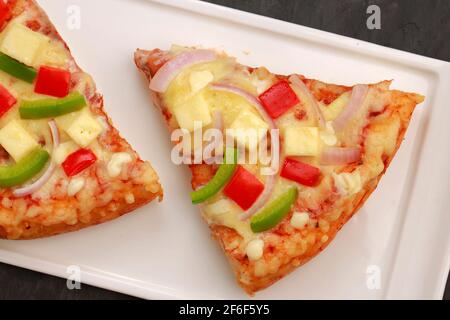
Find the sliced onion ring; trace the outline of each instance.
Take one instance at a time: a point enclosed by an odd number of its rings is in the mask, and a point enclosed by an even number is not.
[[[215,90],[228,92],[233,93],[242,97],[247,100],[250,104],[256,108],[258,112],[265,122],[269,124],[269,129],[278,129],[273,119],[269,116],[264,108],[256,97],[244,90],[240,88],[231,85],[225,84],[215,84],[210,87]],[[257,212],[266,204],[270,197],[275,187],[276,179],[277,175],[273,174],[266,176],[265,186],[264,190],[252,207],[250,208],[240,216],[241,220],[245,220],[253,216]],[[277,151],[274,152],[279,152],[279,141],[275,141],[275,144],[272,149]]]
[[[307,97],[310,101],[316,114],[317,119],[320,127],[325,129],[326,125],[325,119],[319,106],[315,98],[310,91],[303,82],[297,75],[293,75],[289,77],[289,80],[295,88],[296,88]]]
[[[58,128],[55,121],[54,120],[50,120],[48,123],[50,130],[52,135],[53,149],[55,149],[59,146],[60,142],[60,137]]]
[[[185,52],[179,54],[172,59],[167,62],[160,68],[152,79],[150,83],[150,89],[156,92],[162,93],[166,91],[171,81],[180,73],[182,69],[195,64],[199,63],[212,61],[216,59],[216,54],[214,51],[201,49],[194,50]]]
[[[367,85],[363,85],[355,85],[353,88],[350,100],[348,104],[335,120],[333,122],[333,126],[336,132],[340,132],[345,128],[349,121],[356,114],[363,104],[368,92],[369,87]]]
[[[360,148],[356,147],[329,147],[325,148],[321,156],[320,162],[324,165],[344,165],[352,163],[357,162],[361,159],[361,152]]]
[[[50,163],[46,170],[36,181],[29,185],[27,185],[21,188],[15,189],[12,194],[16,197],[24,197],[33,193],[39,190],[51,177],[56,167],[52,159],[50,159]],[[54,120],[48,122],[52,136],[53,144],[53,151],[59,146],[60,140],[59,133],[58,129]]]

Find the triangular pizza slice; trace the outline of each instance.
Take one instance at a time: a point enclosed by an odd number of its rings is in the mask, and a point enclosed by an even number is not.
[[[113,126],[103,109],[103,100],[90,76],[79,68],[66,45],[42,9],[33,0],[0,1],[0,238],[17,239],[27,239],[47,236],[75,230],[116,218],[162,195],[162,191],[157,175],[148,162],[144,162]]]
[[[174,46],[169,50],[136,51],[135,58],[136,65],[147,77],[155,104],[161,109],[176,144],[172,156],[174,161],[188,163],[192,172],[192,202],[201,206],[202,216],[209,225],[213,236],[219,241],[233,268],[239,284],[250,294],[269,286],[322,251],[346,222],[355,214],[375,188],[401,144],[414,109],[424,98],[418,94],[389,90],[390,80],[368,85],[360,84],[351,87],[324,83],[297,75],[286,76],[273,74],[265,68],[253,68],[242,65],[223,53],[211,50]],[[218,142],[214,137],[222,137],[222,143]]]

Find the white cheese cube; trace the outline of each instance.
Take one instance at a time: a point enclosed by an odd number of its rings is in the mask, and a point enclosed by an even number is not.
[[[108,173],[110,177],[116,177],[120,175],[122,171],[123,166],[131,162],[132,162],[133,159],[131,155],[125,152],[120,152],[122,153],[114,153],[111,158],[107,166]]]
[[[333,127],[331,121],[327,121],[326,124],[325,130],[322,130],[320,133],[320,137],[323,143],[328,146],[333,146],[337,144],[338,140]]]
[[[66,131],[72,124],[75,120],[77,118],[81,115],[82,112],[84,112],[84,108],[83,110],[66,114],[67,115],[60,116],[55,118],[55,120],[59,129]]]
[[[256,239],[251,241],[247,244],[246,251],[247,256],[250,261],[255,261],[260,259],[263,257],[264,249],[264,241],[260,239]]]
[[[205,87],[211,82],[213,81],[214,77],[212,73],[209,71],[206,70],[202,71],[195,71],[190,74],[189,79],[190,84],[192,93],[196,93],[203,89]]]
[[[55,42],[48,45],[49,46],[44,46],[39,52],[36,57],[34,61],[34,65],[37,66],[44,65],[48,66],[52,66],[60,68],[64,68],[67,66],[70,59],[68,50],[59,42]]]
[[[0,51],[13,58],[27,65],[32,66],[37,56],[50,42],[50,38],[44,35],[34,31],[19,23],[12,23],[5,31],[0,47]]]
[[[258,144],[267,133],[269,126],[261,117],[247,110],[242,110],[244,111],[240,112],[230,126],[229,130],[226,132],[236,139],[239,144],[244,145],[248,148],[250,145],[250,140],[256,138]]]
[[[87,108],[82,110],[79,114],[69,126],[65,131],[80,147],[85,147],[92,143],[98,136],[102,132],[103,128],[99,122],[92,116]]]
[[[306,212],[294,212],[291,218],[290,222],[291,226],[297,229],[301,229],[305,228],[310,220],[309,214]]]
[[[334,182],[340,194],[344,196],[348,196],[353,195],[361,191],[362,187],[362,183],[360,173],[356,170],[351,173],[343,173],[337,174],[333,173]]]
[[[17,120],[13,120],[3,127],[0,131],[0,143],[13,159],[17,162],[27,155],[33,150],[39,146],[39,145],[21,124]]]
[[[286,128],[284,134],[284,150],[286,155],[293,156],[317,156],[319,151],[319,131],[317,127],[306,127],[290,126]]]
[[[193,132],[195,127],[195,122],[199,122],[203,128],[208,125],[212,122],[211,114],[207,103],[203,95],[204,94],[199,93],[188,100],[184,103],[178,106],[174,110],[174,114],[180,127],[180,128],[188,130],[189,132]]]
[[[81,177],[77,177],[79,178],[75,178],[71,179],[67,187],[67,195],[70,197],[74,196],[80,191],[84,188],[85,184],[85,179]]]

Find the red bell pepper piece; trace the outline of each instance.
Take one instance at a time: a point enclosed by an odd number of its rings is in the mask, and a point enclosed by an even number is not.
[[[0,84],[0,117],[4,115],[17,101],[15,97],[11,95],[11,94],[4,86]]]
[[[82,148],[69,155],[62,164],[63,169],[68,177],[74,176],[87,168],[96,162],[97,158],[91,150]]]
[[[39,70],[36,82],[34,91],[37,93],[43,94],[60,98],[67,96],[69,94],[71,75],[69,71],[64,70],[46,66],[42,66]]]
[[[11,11],[9,6],[2,0],[1,2],[0,0],[0,28],[3,27],[4,23],[10,19],[11,17]]]
[[[264,190],[264,184],[257,179],[254,175],[246,170],[240,165],[228,184],[224,189],[224,194],[235,202],[244,210],[249,209],[258,198]]]
[[[300,102],[296,94],[291,88],[288,82],[283,80],[276,84],[271,87],[259,96],[259,99],[269,115],[274,119],[279,117],[286,112],[286,111]]]
[[[321,175],[321,170],[318,168],[310,165],[290,158],[286,158],[281,171],[281,176],[285,178],[296,182],[306,186],[316,186],[319,182]]]

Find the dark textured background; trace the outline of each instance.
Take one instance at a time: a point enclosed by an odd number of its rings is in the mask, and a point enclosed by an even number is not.
[[[210,2],[235,8],[339,34],[443,60],[450,61],[450,0],[320,0],[207,0]],[[66,287],[66,281],[61,279],[6,265],[0,263],[0,299],[133,299],[127,296],[84,285],[81,290],[69,291]],[[366,8],[371,4],[375,4],[380,6],[382,14],[382,29],[370,31],[366,27]],[[444,299],[450,300],[450,287],[448,282]]]

